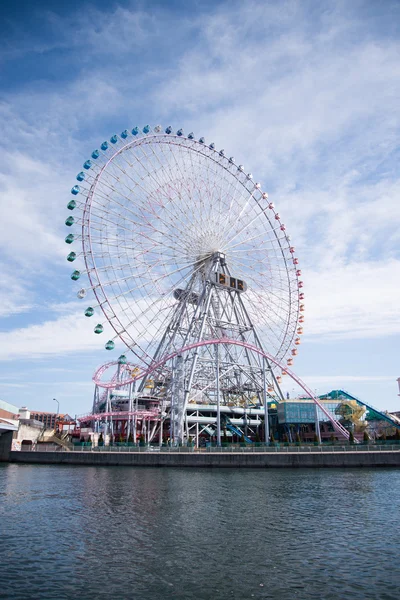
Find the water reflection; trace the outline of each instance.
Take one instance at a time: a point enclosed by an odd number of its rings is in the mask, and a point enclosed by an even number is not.
[[[389,599],[398,597],[399,568],[398,564],[399,540],[400,470],[299,470],[210,470],[149,468],[0,465],[0,598],[46,599],[107,597],[197,599],[296,598],[341,599],[349,594],[353,599],[370,598]]]

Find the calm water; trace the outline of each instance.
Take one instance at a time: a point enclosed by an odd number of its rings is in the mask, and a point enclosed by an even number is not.
[[[66,599],[223,599],[271,598],[282,599],[398,599],[400,590],[400,470],[207,470],[143,468],[0,465],[0,597],[29,600]]]

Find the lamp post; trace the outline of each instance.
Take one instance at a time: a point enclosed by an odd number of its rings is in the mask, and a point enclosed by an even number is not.
[[[53,398],[53,401],[57,402],[57,413],[56,415],[54,427],[54,428],[56,432],[57,422],[57,417],[59,414],[59,401],[57,399]]]

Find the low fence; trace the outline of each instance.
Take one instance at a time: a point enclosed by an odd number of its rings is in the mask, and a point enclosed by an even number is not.
[[[199,448],[183,446],[182,447],[156,446],[132,446],[122,445],[105,446],[75,445],[69,449],[51,444],[47,444],[43,443],[36,446],[31,446],[27,445],[22,447],[22,451],[41,452],[61,452],[112,453],[225,453],[324,453],[347,452],[378,452],[395,451],[400,452],[400,444],[387,444],[383,445],[377,444],[337,445],[301,446],[292,445],[287,446],[283,445],[267,446],[263,445],[257,446],[242,446],[214,447]]]

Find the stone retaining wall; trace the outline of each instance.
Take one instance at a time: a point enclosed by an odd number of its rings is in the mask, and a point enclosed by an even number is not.
[[[313,467],[400,467],[400,451],[387,451],[381,452],[367,451],[348,452],[288,453],[259,453],[255,452],[247,453],[183,453],[131,452],[127,453],[99,452],[39,452],[19,452],[11,451],[9,458],[10,462],[48,464],[127,466],[182,467],[209,467],[250,468]]]

